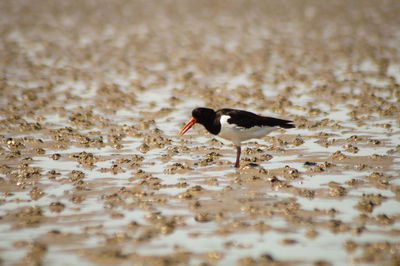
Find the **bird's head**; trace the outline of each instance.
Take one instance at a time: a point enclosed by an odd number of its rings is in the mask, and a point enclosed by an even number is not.
[[[185,134],[195,123],[199,123],[205,125],[209,121],[215,118],[215,112],[213,109],[209,108],[199,107],[201,108],[196,108],[192,110],[192,117],[190,121],[186,124],[178,134],[179,135],[181,136]]]

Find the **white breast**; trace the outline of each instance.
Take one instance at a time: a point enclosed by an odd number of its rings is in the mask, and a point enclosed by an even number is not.
[[[221,130],[218,136],[225,139],[232,141],[235,145],[240,146],[241,142],[247,140],[255,138],[262,138],[270,132],[276,129],[276,127],[262,126],[263,127],[256,126],[251,128],[247,128],[236,126],[238,125],[228,123],[228,121],[231,117],[227,115],[222,115],[220,119],[221,126]]]

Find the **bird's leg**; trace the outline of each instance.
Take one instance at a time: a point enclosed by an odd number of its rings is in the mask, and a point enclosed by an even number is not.
[[[237,154],[235,166],[237,168],[241,167],[240,166],[240,160],[241,150],[241,146],[236,146],[237,150]]]

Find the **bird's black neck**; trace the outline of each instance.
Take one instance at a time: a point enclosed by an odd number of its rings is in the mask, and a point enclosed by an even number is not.
[[[220,132],[221,128],[220,120],[220,116],[215,115],[211,117],[207,117],[207,120],[197,121],[201,124],[212,134],[216,135]]]

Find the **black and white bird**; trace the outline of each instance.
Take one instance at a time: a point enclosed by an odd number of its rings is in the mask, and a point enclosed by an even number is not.
[[[215,111],[209,108],[195,108],[192,112],[192,118],[181,130],[178,135],[183,135],[196,123],[202,124],[209,132],[222,138],[232,141],[236,146],[237,150],[237,154],[235,166],[237,169],[240,165],[241,143],[244,141],[255,138],[261,138],[277,128],[293,128],[295,127],[290,120],[286,120],[269,117],[260,116],[248,111],[226,108]]]

